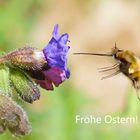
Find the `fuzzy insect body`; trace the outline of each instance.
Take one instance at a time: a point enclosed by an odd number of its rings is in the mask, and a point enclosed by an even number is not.
[[[132,81],[133,85],[136,89],[140,89],[140,59],[132,52],[127,50],[125,51],[121,50],[123,51],[118,51],[115,55],[114,53],[114,58],[119,61],[120,64],[119,65],[120,72],[122,72],[124,74]]]
[[[102,77],[102,79],[106,79],[116,75],[122,72],[125,76],[126,76],[131,80],[134,87],[136,89],[138,98],[140,99],[139,92],[140,94],[140,58],[139,58],[132,52],[128,50],[121,50],[116,47],[116,43],[115,46],[112,50],[110,54],[93,53],[75,53],[73,54],[80,55],[78,54],[85,55],[91,55],[104,56],[108,56],[112,57],[116,60],[116,64],[115,64],[111,66],[100,68],[99,67],[99,72],[109,72],[114,71],[111,74],[104,77]]]

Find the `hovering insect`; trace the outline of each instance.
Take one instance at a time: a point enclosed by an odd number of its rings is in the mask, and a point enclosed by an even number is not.
[[[121,50],[117,48],[116,44],[115,42],[115,47],[113,48],[112,49],[111,53],[107,54],[95,53],[73,53],[76,55],[89,55],[106,56],[112,57],[116,60],[116,64],[115,64],[111,66],[100,68],[99,67],[101,73],[102,72],[106,72],[114,70],[114,72],[109,75],[108,75],[104,77],[101,78],[104,79],[105,79],[116,75],[122,72],[123,74],[129,78],[132,82],[132,84],[136,90],[138,99],[140,100],[140,95],[139,97],[140,89],[140,58],[139,58],[132,52],[128,50]]]

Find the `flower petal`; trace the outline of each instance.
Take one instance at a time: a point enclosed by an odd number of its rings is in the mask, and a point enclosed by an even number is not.
[[[59,27],[57,23],[54,27],[54,29],[52,35],[53,35],[51,39],[44,49],[43,48],[43,52],[47,62],[47,69],[44,69],[40,72],[42,72],[45,78],[46,79],[41,79],[35,78],[37,83],[41,85],[40,86],[48,90],[53,90],[53,83],[55,86],[59,86],[65,79],[70,77],[70,72],[68,68],[67,67],[67,53],[70,47],[66,45],[68,41],[69,35],[66,33],[65,33],[61,35],[59,33]]]
[[[51,68],[41,73],[43,73],[45,77],[45,80],[38,80],[40,79],[35,80],[37,84],[38,84],[43,88],[49,90],[53,90],[53,84],[57,87],[67,78],[68,78],[64,70],[59,69],[61,68],[54,67],[52,68]],[[68,76],[69,74],[69,69],[67,72]]]
[[[52,32],[53,37],[57,40],[60,38],[59,31],[59,25],[57,23],[54,27],[53,34]]]
[[[47,90],[53,90],[53,86],[52,82],[46,79],[47,80],[36,80],[36,83],[40,85],[41,87]]]
[[[59,25],[55,25],[53,33],[53,37],[52,38],[49,42],[48,44],[43,50],[46,60],[48,63],[49,67],[57,67],[63,71],[65,72],[66,78],[69,78],[70,76],[70,72],[67,67],[66,64],[67,66],[67,53],[70,47],[65,44],[67,44],[69,35],[66,33],[62,34],[59,38],[58,40],[58,26]],[[55,39],[56,37],[57,39]]]
[[[61,84],[66,78],[65,71],[62,70],[56,67],[54,67],[44,72],[45,73],[46,79],[48,79],[53,83],[54,83],[55,86],[59,86],[59,84]]]
[[[61,45],[66,45],[66,44],[68,41],[69,35],[66,33],[64,34],[60,37],[59,42]]]

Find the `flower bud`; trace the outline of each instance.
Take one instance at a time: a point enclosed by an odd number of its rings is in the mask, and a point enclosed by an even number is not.
[[[30,70],[30,69],[37,70],[41,69],[47,62],[44,55],[42,51],[35,48],[29,47],[26,47],[17,49],[16,50],[5,55],[0,57],[0,63],[6,62],[10,62],[14,65],[20,67],[20,68]]]
[[[18,69],[14,68],[10,68],[10,76],[11,84],[19,95],[23,100],[29,103],[33,103],[33,101],[38,100],[40,97],[40,92],[36,84],[26,73],[21,70],[17,68]]]
[[[19,137],[23,135],[29,134],[31,131],[31,127],[27,116],[23,109],[13,101],[12,101],[10,97],[6,96],[5,95],[0,93],[0,133],[4,132],[4,131],[7,127],[11,133],[16,136],[20,136]]]

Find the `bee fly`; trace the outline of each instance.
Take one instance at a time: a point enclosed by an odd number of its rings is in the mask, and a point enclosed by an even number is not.
[[[117,48],[116,44],[115,42],[115,47],[113,48],[112,49],[111,53],[107,54],[95,53],[73,53],[76,55],[89,55],[106,56],[112,57],[116,60],[116,64],[115,64],[111,66],[100,68],[99,67],[99,72],[104,72],[115,71],[109,75],[108,75],[104,77],[101,78],[104,79],[105,79],[116,75],[122,72],[125,75],[132,81],[132,85],[133,85],[137,92],[137,96],[140,101],[140,95],[139,97],[140,89],[140,58],[139,58],[132,52],[128,50],[121,50]]]

